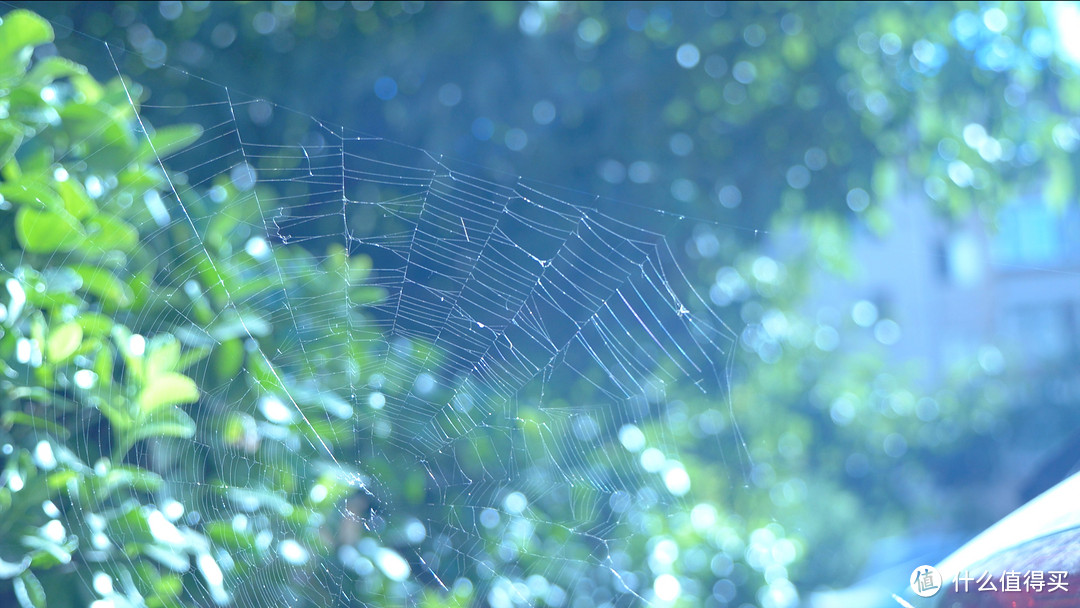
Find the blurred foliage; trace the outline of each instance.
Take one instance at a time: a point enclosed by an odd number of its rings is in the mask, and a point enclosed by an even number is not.
[[[678,577],[682,604],[790,606],[802,589],[853,582],[877,539],[914,529],[974,531],[995,515],[984,506],[954,498],[999,469],[984,455],[1009,438],[1003,383],[972,361],[958,361],[945,386],[925,386],[922,369],[899,369],[869,328],[857,325],[842,305],[809,307],[822,272],[851,277],[850,226],[881,234],[890,226],[885,202],[902,195],[928,200],[945,216],[991,213],[1017,192],[1040,187],[1054,206],[1072,202],[1080,91],[1071,66],[1055,53],[1054,32],[1039,3],[986,4],[758,3],[656,4],[162,3],[47,3],[61,39],[50,45],[53,28],[22,11],[7,14],[0,33],[0,163],[4,201],[0,262],[9,294],[0,347],[5,485],[0,491],[0,602],[40,605],[82,605],[107,594],[134,605],[208,604],[226,592],[245,605],[333,604],[332,592],[347,579],[351,596],[377,604],[465,605],[523,596],[538,602],[633,603],[666,574]],[[108,54],[65,30],[66,25],[104,40],[125,40],[136,53],[117,55],[133,99],[156,101],[145,113],[164,124],[201,118],[167,109],[199,102],[186,94],[197,74],[280,104],[257,118],[266,141],[303,141],[307,122],[283,106],[500,170],[709,219],[679,235],[700,286],[742,332],[728,403],[681,394],[643,435],[646,445],[676,445],[694,490],[674,507],[645,482],[635,495],[530,498],[527,510],[483,507],[482,497],[430,498],[426,480],[397,474],[392,463],[407,450],[391,442],[356,441],[352,428],[267,421],[258,408],[288,397],[332,422],[335,405],[318,395],[343,393],[350,386],[307,386],[295,379],[349,377],[347,362],[369,359],[361,341],[329,340],[306,369],[274,369],[248,341],[271,353],[316,338],[325,322],[286,319],[272,294],[287,289],[294,298],[344,292],[356,303],[379,297],[354,288],[369,263],[341,252],[274,246],[271,261],[231,255],[245,247],[237,226],[260,213],[251,196],[226,179],[215,180],[216,194],[166,182],[157,159],[194,141],[196,127],[150,128],[150,150],[120,80],[101,85],[86,73],[116,74]],[[205,255],[175,247],[196,237],[182,221],[161,230],[146,206],[131,203],[176,188],[191,217],[212,218],[201,232]],[[404,535],[377,526],[421,521],[446,538],[424,540],[425,567],[408,555]],[[443,463],[468,473],[504,448],[494,433]],[[320,266],[338,285],[285,284],[267,269]],[[604,532],[594,537],[561,529],[568,505],[611,505],[584,517]],[[263,539],[292,535],[313,558],[290,564]],[[386,550],[411,560],[407,585],[373,565]],[[757,229],[796,234],[797,251],[769,251]],[[375,480],[394,517],[381,521],[365,485]],[[255,501],[258,515],[237,524],[237,506]],[[371,479],[346,464],[371,461]],[[327,459],[321,440],[332,441],[339,460]],[[269,568],[281,577],[253,579],[254,571]],[[312,221],[311,235],[335,232]]]
[[[1052,189],[1067,192],[1066,172],[1049,169],[1070,166],[1069,120],[1077,102],[1070,66],[1055,53],[1054,31],[1038,3],[1006,3],[1001,8],[949,2],[882,7],[871,4],[714,2],[667,4],[539,3],[485,3],[476,7],[407,2],[239,3],[118,3],[103,5],[46,2],[48,14],[97,38],[123,42],[138,54],[125,57],[122,71],[145,79],[167,101],[184,104],[188,70],[249,94],[366,132],[464,158],[477,164],[625,200],[665,201],[658,206],[751,229],[768,226],[778,209],[794,216],[815,208],[849,213],[848,194],[858,188],[858,213],[873,215],[903,184],[913,184],[944,209],[957,212],[1005,201],[1022,176],[1040,173],[1054,177]],[[300,123],[279,111],[260,118],[276,133],[294,133]],[[83,46],[64,51],[89,66],[103,65],[100,54]],[[250,70],[253,56],[275,69]],[[155,70],[165,62],[180,70]]]
[[[348,287],[368,270],[364,260],[333,251],[319,261],[300,248],[275,248],[272,260],[228,255],[234,247],[243,250],[234,227],[254,205],[225,179],[215,186],[218,201],[234,204],[235,215],[218,216],[205,227],[202,252],[177,251],[175,243],[195,238],[187,220],[163,225],[150,204],[131,204],[173,189],[157,160],[199,138],[200,128],[184,125],[154,130],[135,116],[140,87],[116,79],[101,85],[80,66],[58,56],[30,64],[31,49],[52,39],[52,26],[32,13],[13,10],[0,25],[0,102],[6,139],[2,157],[3,243],[0,266],[7,292],[0,343],[2,365],[0,431],[5,463],[0,498],[0,577],[5,581],[0,597],[4,606],[85,605],[102,598],[118,606],[205,605],[238,596],[255,605],[274,605],[291,584],[286,576],[271,584],[252,584],[250,574],[282,563],[281,550],[269,542],[286,534],[318,556],[326,553],[320,533],[328,520],[340,523],[339,499],[356,492],[356,473],[298,448],[304,430],[295,424],[260,432],[253,416],[259,403],[290,396],[299,412],[323,411],[329,401],[289,384],[293,376],[254,356],[246,340],[259,339],[267,349],[290,338],[271,331],[276,311],[257,304],[232,306],[226,295],[241,298],[283,287],[267,283],[267,264],[330,267],[342,283],[324,285],[361,303],[377,294]],[[310,365],[333,366],[331,359],[363,361],[364,354],[343,343]],[[208,203],[205,193],[181,187],[183,204],[193,212]],[[330,443],[349,434],[324,425],[307,427]],[[244,504],[252,519],[241,526],[227,504]],[[290,567],[310,572],[315,560],[294,560]],[[367,577],[373,590],[382,585],[378,573]],[[313,606],[330,602],[310,595]],[[206,469],[182,465],[200,461]]]

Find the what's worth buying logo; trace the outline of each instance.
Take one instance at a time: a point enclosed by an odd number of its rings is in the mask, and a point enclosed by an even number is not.
[[[912,573],[910,579],[910,586],[913,592],[918,596],[926,598],[934,596],[941,588],[942,584],[941,574],[933,567],[928,565],[924,565],[916,568]]]

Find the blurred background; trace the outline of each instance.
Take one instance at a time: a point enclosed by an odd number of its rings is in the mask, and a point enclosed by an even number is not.
[[[1074,363],[1080,343],[1080,219],[1075,178],[1080,140],[1080,49],[1069,35],[1080,21],[1075,3],[755,3],[93,2],[45,2],[26,5],[52,21],[57,40],[36,50],[37,58],[58,54],[83,64],[102,82],[117,76],[107,52],[71,29],[133,52],[118,55],[119,70],[145,88],[149,105],[184,107],[184,119],[201,122],[191,89],[203,78],[265,103],[245,104],[257,141],[302,142],[315,119],[575,193],[598,196],[685,216],[669,238],[693,285],[738,334],[728,390],[736,430],[726,426],[728,403],[678,395],[660,415],[695,486],[689,502],[712,505],[735,539],[722,559],[699,552],[698,541],[650,523],[633,530],[642,540],[625,551],[626,568],[646,581],[672,571],[679,576],[681,595],[653,585],[650,599],[690,606],[887,606],[915,565],[939,561],[973,535],[1072,472],[1077,460],[1080,384]],[[570,592],[571,605],[634,604],[596,586]],[[473,603],[512,606],[487,593]]]

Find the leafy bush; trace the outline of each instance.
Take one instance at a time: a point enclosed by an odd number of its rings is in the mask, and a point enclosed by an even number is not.
[[[162,222],[159,193],[178,194],[188,210],[204,209],[207,193],[171,184],[158,160],[198,139],[199,127],[183,125],[155,130],[136,116],[140,87],[117,79],[100,84],[81,66],[56,56],[32,62],[32,49],[53,39],[50,23],[25,10],[6,14],[0,27],[0,232],[0,270],[7,294],[0,312],[0,444],[5,462],[0,491],[0,605],[86,605],[101,597],[123,605],[161,606],[221,603],[240,593],[248,604],[271,605],[301,576],[294,574],[251,584],[250,573],[275,566],[310,572],[326,550],[319,531],[342,516],[333,507],[356,488],[342,473],[348,468],[319,456],[299,425],[285,425],[272,441],[259,434],[253,415],[260,401],[284,394],[309,401],[294,404],[302,411],[327,408],[325,400],[299,387],[285,387],[289,376],[253,354],[254,339],[267,349],[290,336],[273,330],[273,292],[283,287],[265,271],[270,266],[324,267],[342,283],[318,286],[343,292],[367,272],[366,262],[337,250],[320,261],[298,248],[277,247],[261,259],[230,254],[244,249],[236,226],[258,209],[226,179],[216,180],[215,196],[233,209],[200,227],[201,251],[178,250],[175,244],[192,238],[195,227],[185,217]],[[268,539],[286,535],[317,557],[286,564]],[[256,514],[249,525],[239,526],[223,503],[242,501]],[[329,369],[335,354],[363,360],[361,348],[344,343],[323,351]],[[323,442],[350,435],[313,424]],[[369,288],[353,293],[355,303],[379,296]],[[368,582],[377,590],[380,571]],[[323,604],[306,589],[308,602]]]

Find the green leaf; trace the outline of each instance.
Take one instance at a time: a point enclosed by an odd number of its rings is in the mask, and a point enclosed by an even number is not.
[[[107,521],[106,532],[107,536],[124,544],[131,543],[140,544],[153,542],[154,538],[142,508],[138,501],[127,501],[121,508],[125,510],[117,515],[114,511]]]
[[[223,545],[229,550],[240,551],[255,552],[258,546],[254,534],[248,530],[244,529],[238,529],[229,522],[214,521],[208,524],[206,530],[209,537],[213,540]]]
[[[162,565],[175,572],[182,573],[190,570],[190,561],[187,555],[172,548],[166,548],[156,545],[151,545],[142,546],[142,552]]]
[[[94,213],[97,209],[93,202],[89,197],[81,184],[73,179],[67,179],[65,180],[56,182],[56,190],[63,201],[65,210],[75,218],[81,220]]]
[[[82,343],[83,333],[81,326],[75,322],[68,322],[53,329],[50,333],[46,343],[46,356],[48,361],[55,364],[64,362],[76,352]]]
[[[196,383],[191,379],[179,373],[169,372],[148,380],[148,383],[138,397],[139,411],[143,414],[150,414],[161,408],[168,406],[194,402],[199,399],[199,392]]]
[[[145,382],[152,383],[155,379],[168,373],[176,371],[180,355],[180,343],[172,335],[164,334],[151,340],[146,349],[145,362]]]
[[[256,505],[260,509],[268,509],[275,512],[284,517],[288,517],[294,514],[297,510],[285,497],[284,493],[262,488],[223,487],[224,494],[233,502],[240,505]]]
[[[37,183],[46,184],[51,189],[54,182],[55,160],[56,149],[51,146],[43,146],[35,149],[26,156],[22,161],[23,179],[36,181]],[[56,200],[60,200],[57,196]]]
[[[199,138],[202,134],[202,127],[192,124],[168,126],[158,129],[151,135],[149,141],[143,140],[136,158],[134,162],[143,163],[159,158],[163,158],[176,151],[184,149]]]
[[[249,372],[257,384],[266,392],[288,392],[284,385],[280,375],[264,357],[255,356],[249,359]]]
[[[114,350],[105,344],[103,347],[97,350],[93,370],[97,376],[98,385],[106,389],[112,384],[114,367],[113,359],[114,355]]]
[[[10,579],[20,574],[28,568],[31,561],[29,557],[24,555],[19,563],[9,562],[0,559],[0,579]]]
[[[48,21],[27,10],[18,9],[5,14],[0,25],[0,76],[8,77],[19,73],[25,70],[30,58],[30,53],[35,46],[49,42],[53,40],[53,31]]]
[[[105,483],[106,496],[118,489],[129,488],[146,492],[157,490],[163,483],[161,476],[155,473],[137,466],[118,465],[109,469],[106,475]]]
[[[82,289],[107,303],[119,308],[128,307],[132,302],[132,293],[130,287],[106,269],[88,265],[77,265],[69,267],[83,279]]]
[[[83,236],[82,226],[69,215],[47,211],[40,211],[24,207],[19,209],[16,218],[16,236],[25,250],[36,253],[50,253],[70,250],[82,242]]]
[[[60,543],[44,536],[41,531],[36,535],[26,535],[21,539],[24,546],[31,550],[32,568],[47,568],[70,563],[72,558],[71,553],[75,549],[74,536]]]
[[[123,191],[130,193],[133,198],[140,198],[148,191],[161,185],[164,181],[159,169],[139,164],[126,167],[117,177],[120,188],[116,193]]]
[[[86,312],[79,315],[76,320],[82,328],[85,335],[100,336],[107,336],[110,332],[113,326],[113,322],[110,317],[97,313]]]
[[[21,144],[25,135],[25,131],[16,124],[10,121],[0,121],[0,166],[6,165],[11,160]]]
[[[270,335],[272,327],[267,321],[252,312],[245,311],[240,315],[232,314],[225,317],[220,321],[209,328],[209,332],[217,341],[224,341],[236,338],[244,339],[251,336],[258,337]]]
[[[242,340],[238,338],[231,339],[222,341],[214,350],[213,363],[212,367],[218,372],[220,378],[225,379],[232,377],[238,374],[243,364],[245,353]]]
[[[174,574],[166,574],[157,579],[154,584],[154,588],[160,605],[166,606],[179,605],[179,603],[174,601],[166,601],[178,596],[183,589],[182,579],[178,576]]]
[[[332,506],[351,495],[355,490],[350,484],[343,480],[341,472],[325,472],[318,478],[317,483],[326,489],[326,494],[318,502],[308,499],[311,504],[320,504],[324,506]],[[423,475],[419,483],[423,484]]]
[[[78,472],[65,469],[56,471],[50,474],[47,480],[47,484],[50,489],[55,491],[63,489],[67,487],[72,483],[77,481],[81,478]]]
[[[59,78],[86,74],[87,70],[84,66],[59,56],[52,56],[37,61],[27,76],[27,80],[39,87],[49,84]]]
[[[143,375],[144,365],[142,353],[136,354],[131,347],[132,332],[123,325],[113,325],[112,334],[113,339],[124,359],[127,374],[129,378],[133,378],[135,382],[141,383]]]
[[[38,386],[30,387],[23,386],[10,389],[8,396],[12,399],[25,399],[43,402],[49,401],[50,392],[43,387]]]
[[[73,86],[75,97],[85,99],[86,103],[90,104],[94,104],[101,100],[104,94],[104,87],[94,78],[88,74],[79,74],[70,77],[70,81]]]
[[[130,156],[134,147],[134,136],[118,111],[112,111],[103,103],[89,103],[69,103],[59,110],[61,120],[72,138],[84,140],[86,144],[96,150],[93,158],[100,158],[115,170],[131,162]]]
[[[149,419],[134,429],[129,440],[133,443],[141,439],[152,437],[156,438],[167,437],[189,438],[193,437],[196,429],[196,424],[192,418],[182,410],[175,408],[160,410],[151,415]]]
[[[125,409],[107,401],[102,400],[97,403],[98,408],[116,431],[125,431],[133,427],[135,421],[125,410]]]
[[[0,60],[20,52],[28,47],[32,47],[52,41],[54,35],[51,26],[47,20],[30,11],[22,9],[16,9],[4,15],[0,24]]]
[[[8,411],[0,415],[0,424],[7,428],[11,428],[15,425],[21,425],[32,429],[36,434],[45,431],[65,440],[70,436],[70,431],[61,425],[53,421],[41,418],[19,411]],[[45,398],[40,400],[44,402],[48,396],[46,393]],[[4,578],[1,574],[0,578]]]
[[[13,582],[16,598],[22,608],[47,608],[46,596],[45,591],[41,583],[31,571],[24,571]]]
[[[3,189],[11,182],[15,182],[23,178],[23,173],[19,164],[19,163],[14,159],[0,166],[0,179],[7,183],[0,182],[0,194],[4,194]]]
[[[201,361],[211,354],[212,350],[206,347],[188,348],[178,359],[175,369],[179,371],[184,371],[189,367]],[[223,377],[233,377],[239,370],[237,369],[230,374]]]
[[[137,247],[139,240],[139,235],[137,230],[127,222],[118,217],[104,213],[98,213],[86,221],[87,233],[83,248],[90,253],[96,253],[115,250],[126,252],[130,252]]]

